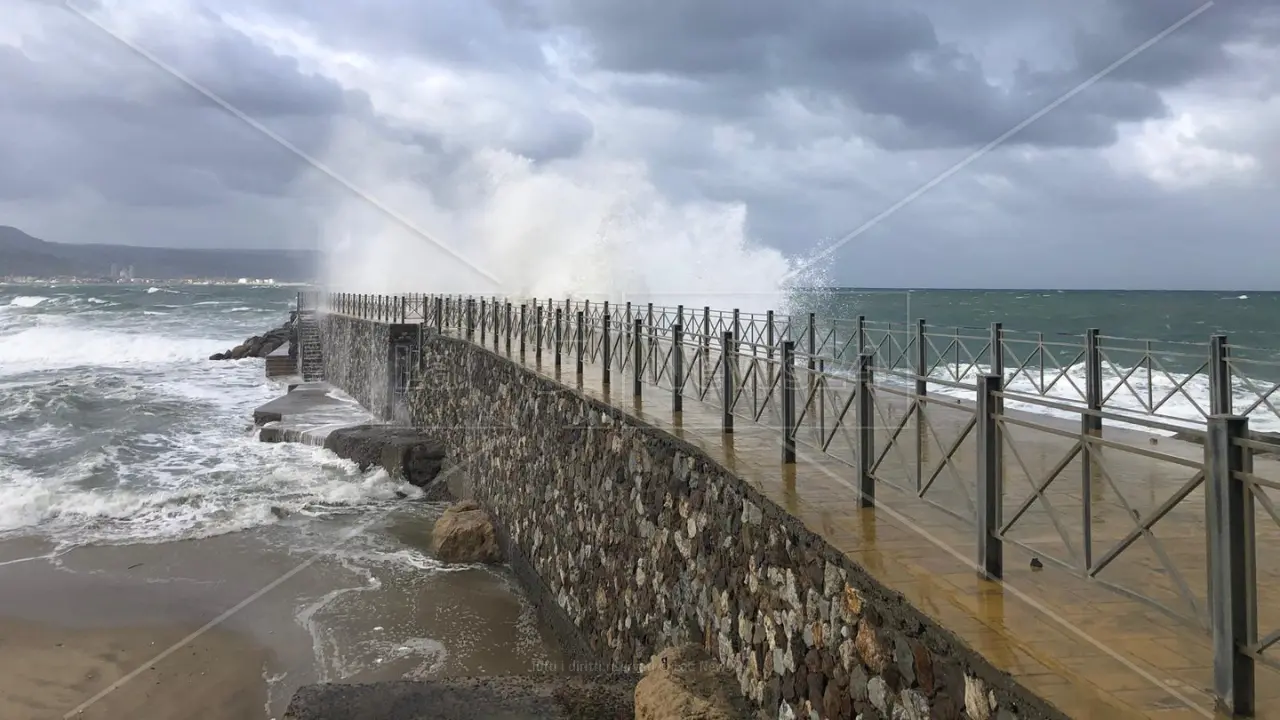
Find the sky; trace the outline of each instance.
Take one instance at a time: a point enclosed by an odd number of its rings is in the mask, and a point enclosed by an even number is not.
[[[354,278],[396,275],[399,283],[441,284],[463,275],[536,291],[583,283],[697,284],[724,290],[777,277],[864,287],[1010,287],[1280,290],[1280,5],[1268,0],[951,1],[777,0],[245,0],[0,0],[0,222],[52,241],[205,247],[322,247]]]

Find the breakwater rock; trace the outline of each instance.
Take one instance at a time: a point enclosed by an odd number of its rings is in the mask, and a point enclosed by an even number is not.
[[[237,360],[247,358],[261,358],[265,357],[295,337],[295,323],[296,313],[291,313],[289,321],[279,327],[272,329],[261,335],[252,336],[236,346],[224,352],[212,354],[209,360]],[[290,357],[294,356],[294,348],[290,347]],[[296,347],[296,342],[292,344]]]
[[[654,658],[635,690],[635,720],[676,720],[696,717],[700,720],[737,720],[755,715],[732,677],[720,663],[712,662],[697,645],[687,644],[666,649]]]
[[[284,716],[285,720],[471,720],[477,718],[497,720],[632,720],[634,714],[633,697],[637,676],[629,674],[562,674],[540,673],[527,675],[445,678],[426,681],[396,681],[367,684],[321,684],[304,686],[295,693]]]
[[[502,554],[493,522],[489,514],[473,501],[465,500],[448,508],[435,524],[432,537],[438,560],[451,563],[498,563],[502,561]]]
[[[427,500],[449,499],[450,495],[445,483],[437,481],[446,460],[446,452],[443,443],[415,429],[374,424],[365,424],[337,428],[329,432],[322,445],[340,457],[351,460],[364,470],[377,466],[383,467],[392,477],[401,479],[425,490]]]

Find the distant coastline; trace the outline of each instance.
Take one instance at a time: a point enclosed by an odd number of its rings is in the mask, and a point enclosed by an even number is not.
[[[274,279],[242,278],[233,279],[219,278],[135,278],[131,280],[115,280],[105,277],[86,277],[64,276],[44,277],[0,276],[0,285],[26,285],[30,286],[45,285],[166,285],[268,287],[312,287],[314,283],[306,281],[279,281]]]
[[[56,243],[34,237],[17,228],[0,225],[0,268],[9,282],[19,279],[38,282],[55,281],[83,283],[125,281],[156,283],[178,281],[237,284],[241,279],[271,279],[276,284],[309,282],[317,277],[322,255],[316,250],[183,248],[122,245]]]

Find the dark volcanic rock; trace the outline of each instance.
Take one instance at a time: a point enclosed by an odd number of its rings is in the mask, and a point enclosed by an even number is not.
[[[251,337],[235,347],[224,352],[212,354],[209,360],[237,360],[250,357],[255,358],[265,357],[294,338],[294,324],[296,313],[291,313],[290,320],[282,326],[273,329],[264,334]],[[291,353],[294,351],[291,345]]]
[[[447,489],[434,487],[433,482],[441,471],[445,458],[445,448],[442,443],[412,428],[377,425],[359,425],[332,430],[325,440],[323,446],[341,457],[354,461],[363,469],[380,466],[393,476],[428,490],[428,499],[441,499],[439,493],[444,492],[447,498]]]
[[[397,681],[368,684],[323,684],[304,686],[295,693],[283,717],[287,720],[515,720],[630,720],[634,715],[634,690],[638,676],[626,674],[573,675],[535,674],[528,675],[441,679],[428,681]]]

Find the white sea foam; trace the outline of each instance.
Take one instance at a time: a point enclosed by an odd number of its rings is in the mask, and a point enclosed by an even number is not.
[[[320,449],[299,445],[267,445],[247,437],[238,449],[221,439],[192,435],[189,444],[176,446],[145,466],[133,468],[116,466],[121,472],[121,484],[110,487],[85,487],[80,482],[93,471],[113,463],[110,452],[87,458],[59,475],[39,475],[11,466],[0,465],[0,535],[35,530],[65,542],[157,542],[213,536],[277,523],[289,515],[326,516],[345,513],[372,502],[394,500],[414,487],[392,479],[380,470],[363,476],[354,465]],[[207,453],[215,448],[227,454],[210,468]]]
[[[126,332],[82,327],[38,326],[7,336],[0,345],[0,376],[15,373],[89,366],[120,367],[151,363],[167,363],[202,360],[222,349],[227,341],[215,339],[180,339],[144,332]]]
[[[14,307],[29,308],[35,307],[49,300],[49,298],[44,296],[17,296],[10,301],[9,305]]]

